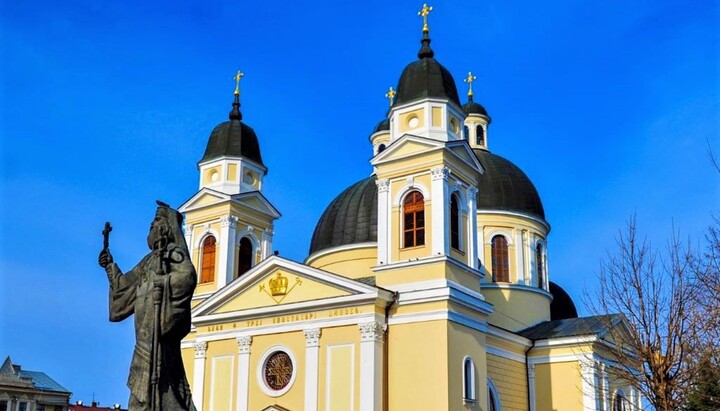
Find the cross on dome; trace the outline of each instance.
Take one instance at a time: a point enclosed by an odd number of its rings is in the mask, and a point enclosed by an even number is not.
[[[242,78],[244,75],[244,73],[239,70],[238,70],[235,76],[234,75],[234,79],[236,82],[236,87],[234,93],[237,96],[241,95],[240,94],[240,82]]]
[[[422,16],[423,18],[423,33],[429,33],[428,19],[427,15],[428,16],[433,9],[433,7],[426,5],[428,4],[423,4],[423,6],[419,12],[418,11],[418,16]]]
[[[471,100],[474,94],[472,88],[472,83],[477,77],[471,74],[473,73],[469,72],[468,73],[467,77],[463,80],[463,82],[468,83],[468,87],[469,87],[468,92],[468,96]]]
[[[389,86],[389,90],[385,95],[385,97],[389,99],[389,105],[392,106],[394,101],[394,98],[396,94],[396,92],[393,88],[392,85],[390,88]]]

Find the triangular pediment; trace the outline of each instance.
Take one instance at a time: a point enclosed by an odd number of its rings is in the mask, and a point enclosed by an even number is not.
[[[374,157],[370,162],[373,166],[398,159],[403,159],[428,153],[429,151],[440,150],[444,146],[443,142],[414,135],[406,134],[401,137],[388,146],[383,152]]]
[[[266,215],[272,216],[274,218],[279,218],[281,215],[279,211],[266,199],[260,191],[252,191],[233,195],[232,200],[236,203],[252,209]]]
[[[480,173],[484,173],[484,169],[471,149],[468,144],[463,141],[456,141],[448,143],[447,148],[456,156],[462,161],[467,164],[474,169],[478,170]]]
[[[207,188],[203,188],[195,194],[179,207],[178,211],[183,213],[200,208],[210,206],[230,200],[231,196],[227,194]]]
[[[193,316],[195,320],[199,319],[235,315],[262,310],[269,312],[281,312],[285,310],[296,310],[302,308],[328,306],[338,303],[366,300],[371,301],[381,295],[390,298],[389,292],[354,280],[311,267],[276,256],[271,256],[239,278],[235,280],[193,308]]]

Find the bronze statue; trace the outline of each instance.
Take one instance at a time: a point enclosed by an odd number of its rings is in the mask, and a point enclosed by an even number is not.
[[[191,299],[198,279],[181,229],[182,214],[158,200],[158,207],[147,238],[148,245],[151,251],[130,271],[124,274],[114,262],[109,249],[108,235],[112,228],[106,223],[104,234],[104,247],[99,256],[99,265],[105,269],[110,283],[109,306],[111,322],[119,322],[134,314],[136,341],[128,381],[130,391],[129,410],[195,410],[181,357],[180,342],[190,331],[191,321]]]

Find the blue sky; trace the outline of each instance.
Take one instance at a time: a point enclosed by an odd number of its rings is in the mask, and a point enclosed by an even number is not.
[[[111,325],[107,320],[107,279],[96,263],[104,221],[112,221],[111,249],[121,267],[130,268],[146,251],[144,240],[157,198],[178,207],[198,189],[197,165],[212,127],[228,118],[236,69],[244,70],[242,105],[243,119],[257,131],[268,172],[264,193],[284,215],[276,224],[275,247],[285,258],[304,260],[314,226],[325,207],[342,189],[371,173],[369,134],[386,113],[386,88],[395,86],[403,67],[417,57],[421,24],[416,1],[314,2],[101,2],[88,0],[20,2],[0,1],[0,167],[0,352],[29,369],[45,371],[74,393],[73,400],[127,403],[126,377],[133,345],[132,321]],[[720,11],[716,1],[677,2],[666,0],[611,1],[501,2],[451,0],[435,3],[429,22],[436,58],[453,73],[463,96],[466,89],[461,80],[469,69],[477,76],[475,95],[494,118],[488,136],[490,150],[513,161],[531,177],[541,195],[552,230],[549,239],[549,278],[565,287],[579,304],[583,286],[593,287],[601,258],[614,246],[614,236],[631,214],[636,213],[641,230],[660,247],[674,228],[697,241],[720,202],[720,179],[707,161],[707,142],[720,153]]]

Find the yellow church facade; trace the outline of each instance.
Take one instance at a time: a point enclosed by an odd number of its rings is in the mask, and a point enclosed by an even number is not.
[[[467,103],[461,104],[453,75],[433,57],[427,20],[431,8],[424,6],[420,13],[424,21],[419,57],[405,68],[395,90],[389,90],[390,111],[370,134],[372,174],[339,194],[319,219],[306,260],[302,264],[273,254],[274,221],[282,215],[263,194],[263,180],[268,167],[262,161],[259,137],[242,119],[238,88],[229,119],[213,129],[199,167],[199,191],[179,208],[185,216],[185,237],[199,276],[193,302],[193,328],[182,344],[183,361],[197,410],[326,410],[604,410],[637,409],[641,397],[623,382],[611,380],[606,369],[613,366],[607,325],[622,327],[620,318],[579,317],[567,293],[549,280],[546,249],[550,230],[538,193],[526,175],[510,161],[491,152],[488,144],[490,117],[484,107],[473,101],[471,73],[465,80],[470,86]]]

